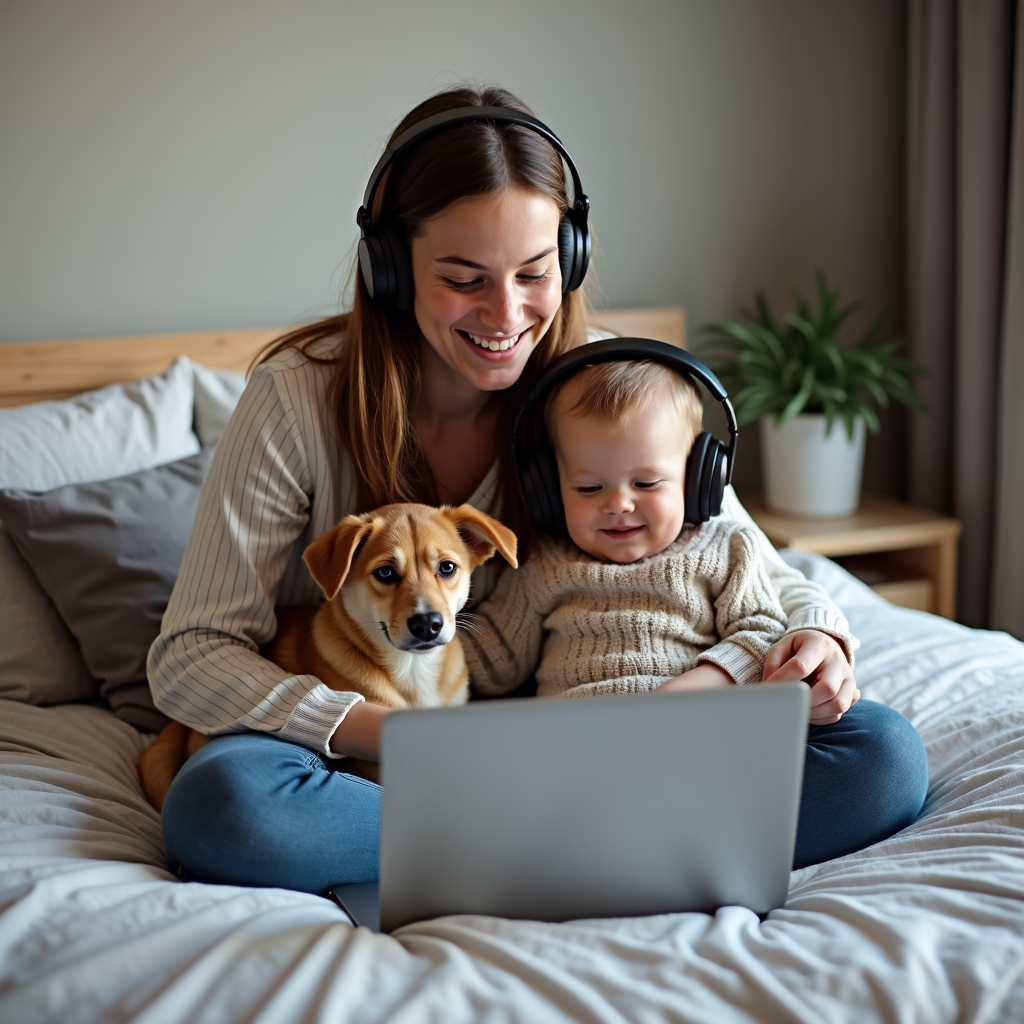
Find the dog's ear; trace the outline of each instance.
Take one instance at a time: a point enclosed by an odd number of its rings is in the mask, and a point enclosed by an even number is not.
[[[454,508],[449,507],[442,510],[442,515],[454,525],[474,557],[474,567],[491,558],[497,550],[514,568],[518,568],[517,555],[517,537],[513,531],[501,523],[470,505],[464,504]]]
[[[353,515],[345,518],[307,547],[302,556],[315,582],[320,586],[328,600],[334,599],[346,579],[358,548],[374,529],[374,521]]]

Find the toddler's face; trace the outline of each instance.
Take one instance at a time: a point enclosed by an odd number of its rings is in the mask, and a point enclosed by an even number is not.
[[[599,416],[578,417],[566,413],[566,392],[558,396],[553,412],[554,443],[569,536],[580,549],[604,562],[629,563],[660,552],[676,539],[684,523],[684,483],[686,462],[693,438],[667,393],[647,413],[634,412],[626,422],[612,423]]]

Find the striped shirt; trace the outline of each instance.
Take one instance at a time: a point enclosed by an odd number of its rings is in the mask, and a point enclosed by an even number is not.
[[[334,691],[312,675],[291,675],[260,656],[259,646],[270,641],[276,633],[275,607],[321,603],[323,595],[300,557],[308,545],[356,507],[356,492],[350,460],[339,448],[326,393],[333,366],[311,362],[295,349],[288,349],[256,368],[218,446],[198,504],[195,522],[158,637],[150,650],[147,669],[155,704],[163,713],[205,734],[216,735],[252,730],[269,733],[335,758],[328,741],[351,707],[364,698],[356,693]],[[854,642],[845,619],[821,588],[784,564],[759,530],[769,576],[789,619],[789,629],[819,628],[838,638],[851,658]],[[498,475],[494,465],[468,501],[483,512],[494,512]],[[474,573],[473,598],[478,601],[489,594],[497,574],[490,562]],[[729,489],[724,514],[754,525]],[[315,353],[326,354],[337,341],[327,341]]]

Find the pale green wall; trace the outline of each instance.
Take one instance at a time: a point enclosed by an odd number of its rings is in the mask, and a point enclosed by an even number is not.
[[[0,340],[292,323],[335,310],[356,238],[353,215],[387,130],[420,98],[462,77],[501,82],[521,95],[561,134],[581,168],[599,238],[597,278],[610,304],[684,304],[693,324],[731,314],[759,283],[781,299],[792,284],[808,288],[817,264],[873,307],[901,308],[903,5],[895,0],[522,0],[375,0],[361,4],[321,0],[133,0],[5,0],[0,6]]]

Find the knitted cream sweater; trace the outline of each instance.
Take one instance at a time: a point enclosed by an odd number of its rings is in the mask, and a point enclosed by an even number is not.
[[[732,521],[717,518],[700,528],[686,529],[667,550],[632,564],[605,563],[592,558],[567,541],[543,541],[521,569],[504,571],[491,597],[476,610],[477,631],[471,628],[461,635],[474,687],[486,694],[506,693],[536,673],[539,696],[576,696],[647,691],[700,663],[711,662],[726,671],[738,685],[760,680],[766,652],[786,629],[786,618],[764,568],[755,532]]]

